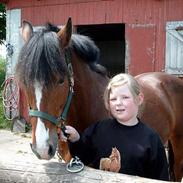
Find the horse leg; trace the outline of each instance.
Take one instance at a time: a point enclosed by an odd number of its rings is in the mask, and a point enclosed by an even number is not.
[[[171,140],[168,140],[165,145],[166,156],[167,158],[169,172],[169,176],[171,181],[175,181],[174,165],[174,155],[172,145],[170,141]]]
[[[177,181],[181,181],[183,172],[182,173],[183,167],[182,156],[183,152],[181,152],[181,145],[182,143],[180,142],[183,142],[183,137],[181,136],[182,137],[178,136],[172,136],[171,139],[172,151],[174,156],[173,159],[174,162],[172,163],[175,165],[173,165],[175,180]]]

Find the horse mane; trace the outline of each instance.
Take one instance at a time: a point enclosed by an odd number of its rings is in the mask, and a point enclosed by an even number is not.
[[[98,63],[99,61],[100,53],[99,49],[96,45],[93,40],[92,40],[87,36],[77,34],[73,34],[71,38],[70,46],[78,56],[82,59],[89,65],[90,69],[94,71],[103,75],[106,75],[107,73],[106,68]]]
[[[34,84],[36,81],[40,83],[44,86],[48,86],[52,85],[54,80],[55,80],[56,75],[58,76],[60,80],[64,80],[65,73],[67,72],[67,67],[64,58],[63,58],[59,44],[59,41],[56,33],[43,28],[36,32],[34,32],[30,39],[23,47],[20,52],[18,60],[16,67],[15,74],[19,81],[23,82],[23,84],[27,87]]]
[[[58,76],[60,80],[64,80],[64,77],[67,72],[67,66],[65,61],[64,56],[63,50],[60,49],[59,39],[56,34],[59,30],[57,27],[49,23],[45,27],[38,30],[38,31],[34,32],[30,39],[23,47],[20,52],[18,60],[15,71],[15,74],[19,81],[23,82],[26,87],[33,85],[37,81],[43,86],[49,86],[53,84],[56,76]],[[95,44],[89,37],[77,34],[73,34],[69,45],[67,49],[71,49],[82,59],[87,63],[92,70],[103,75],[106,75],[106,69],[102,65],[98,64],[100,53],[98,48]]]
[[[100,74],[105,75],[107,74],[107,71],[105,67],[99,64],[98,65],[100,55],[100,51],[92,39],[87,36],[82,35],[78,34],[72,34],[70,43],[68,49],[69,49],[73,50],[75,54],[83,60],[89,65],[90,69]],[[50,23],[47,23],[47,26],[48,30],[56,32],[58,32],[60,29],[56,26]]]

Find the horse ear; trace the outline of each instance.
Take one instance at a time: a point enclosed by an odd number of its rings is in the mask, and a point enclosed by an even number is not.
[[[69,42],[71,38],[72,32],[72,24],[71,17],[69,17],[69,18],[66,25],[63,27],[61,29],[57,34],[58,36],[61,40],[61,45],[62,49],[68,46]]]
[[[32,23],[28,23],[30,22],[24,20],[22,24],[21,34],[23,38],[24,41],[27,42],[28,42],[33,33],[33,28],[31,24]]]

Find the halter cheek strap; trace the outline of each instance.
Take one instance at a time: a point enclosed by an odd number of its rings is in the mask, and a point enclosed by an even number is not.
[[[56,120],[60,121],[61,120],[66,121],[67,117],[67,113],[68,114],[72,99],[74,92],[74,91],[72,87],[70,87],[69,92],[67,98],[67,100],[62,113],[58,119]]]

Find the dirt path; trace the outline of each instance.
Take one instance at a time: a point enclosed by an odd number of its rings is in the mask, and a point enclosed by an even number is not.
[[[0,130],[0,157],[6,158],[10,158],[15,156],[19,154],[21,155],[26,154],[31,154],[30,149],[29,143],[31,139],[30,136],[30,134],[17,134],[7,130]]]
[[[31,159],[33,161],[39,161],[36,156],[32,153],[30,146],[31,138],[31,134],[29,133],[15,133],[8,130],[0,130],[0,158],[4,160],[10,161],[12,160],[19,159],[20,157],[21,161],[24,157],[25,159],[27,158]],[[58,161],[58,159],[57,158],[53,158],[53,162],[54,160]]]

